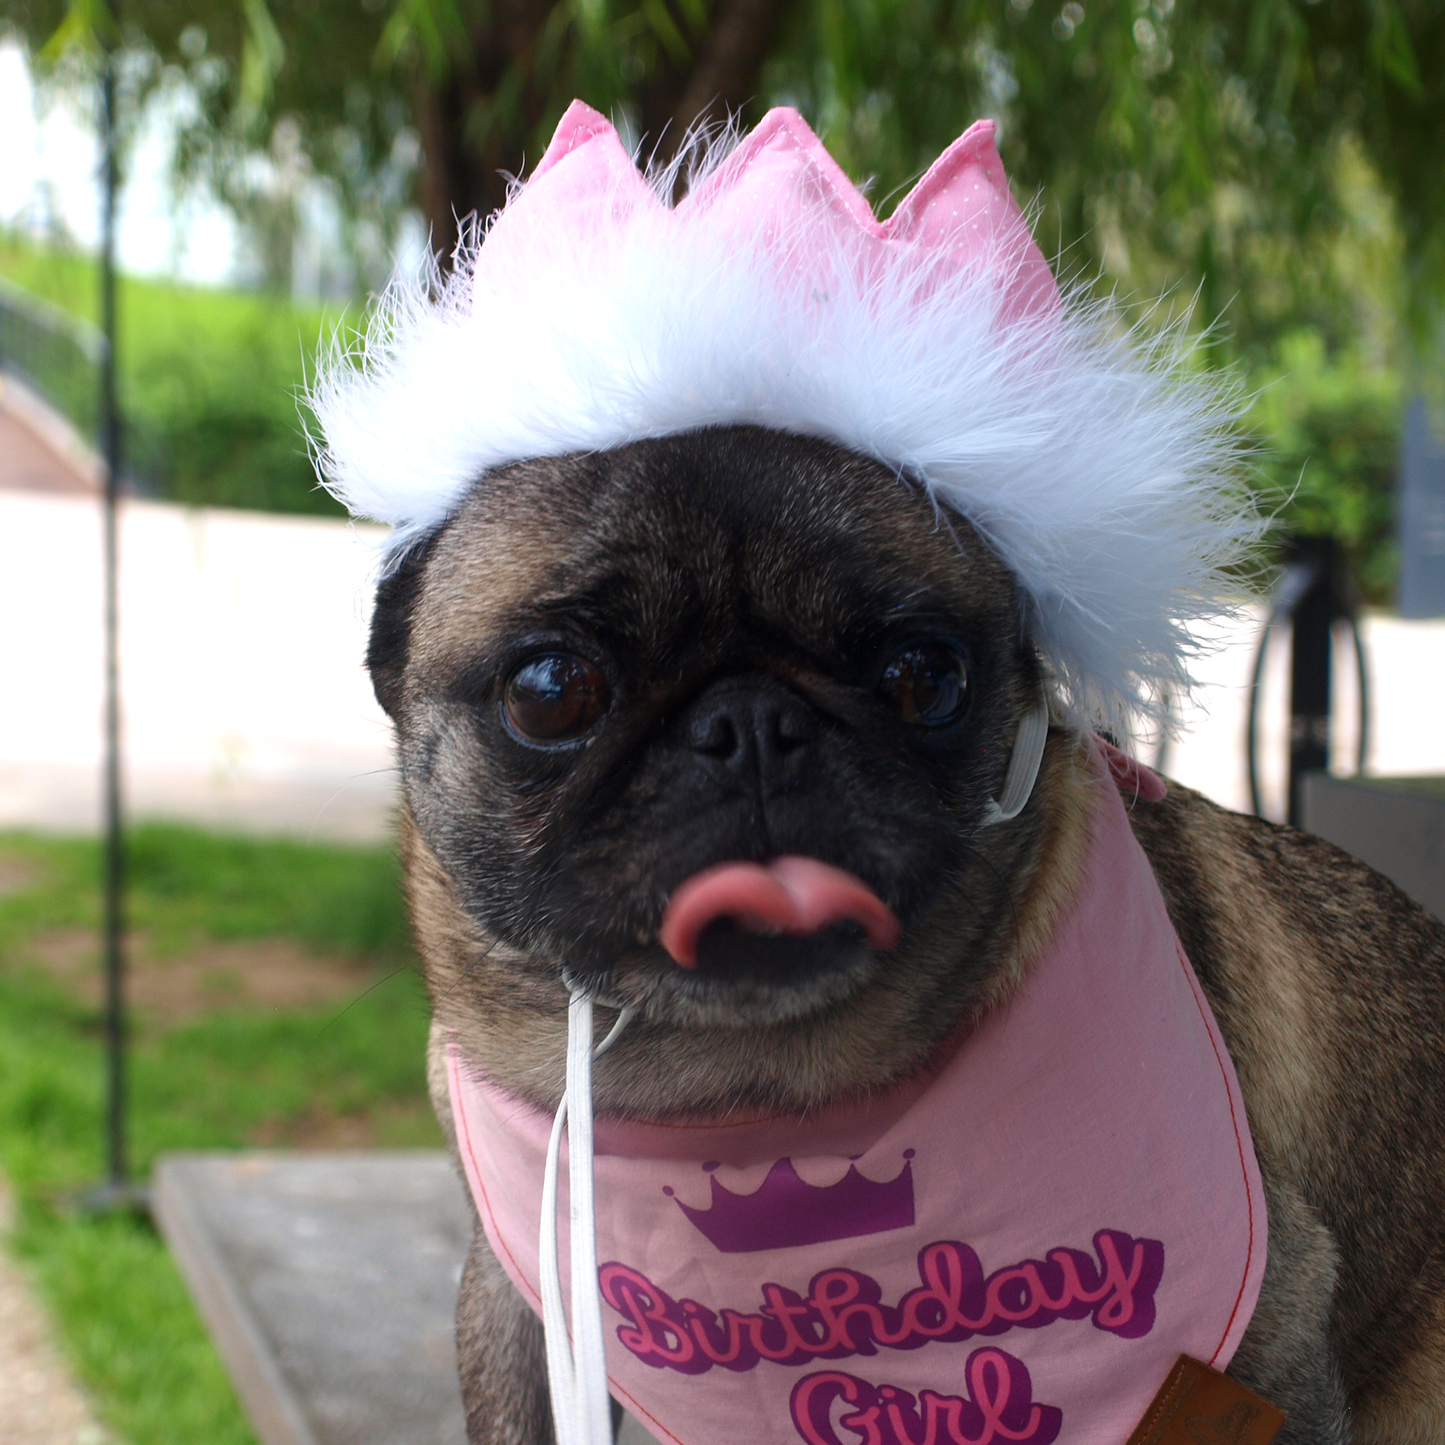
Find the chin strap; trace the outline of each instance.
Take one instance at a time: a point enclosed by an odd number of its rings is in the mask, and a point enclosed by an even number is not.
[[[1016,818],[1027,803],[1034,788],[1048,733],[1049,717],[1047,706],[1042,703],[1023,716],[1018,725],[1001,797],[989,801],[982,826],[990,826]]]
[[[540,1236],[540,1275],[547,1367],[557,1445],[612,1445],[611,1406],[607,1379],[596,1247],[593,1154],[592,1063],[614,1043],[635,1012],[624,1007],[608,1035],[593,1048],[593,996],[569,982],[571,997],[569,1003],[566,1088],[553,1122],[544,1174]],[[569,1222],[572,1337],[561,1290],[557,1219],[560,1148],[564,1126],[569,1136]]]

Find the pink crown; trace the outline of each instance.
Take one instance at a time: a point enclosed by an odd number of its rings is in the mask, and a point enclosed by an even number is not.
[[[874,1234],[913,1225],[915,1216],[911,1163],[914,1151],[908,1149],[902,1171],[891,1181],[876,1183],[863,1177],[852,1163],[839,1183],[825,1187],[810,1186],[799,1176],[789,1158],[777,1160],[758,1190],[749,1195],[736,1195],[722,1186],[714,1173],[711,1179],[711,1206],[707,1209],[694,1209],[674,1199],[687,1218],[722,1252],[739,1253],[793,1247]],[[704,1164],[706,1171],[716,1170],[718,1164]],[[664,1194],[673,1195],[671,1187],[664,1187]]]
[[[985,270],[1001,288],[1000,320],[1052,314],[1061,305],[1055,280],[1011,192],[994,143],[994,122],[980,119],[943,153],[884,223],[876,220],[869,203],[794,109],[771,109],[756,128],[672,210],[681,227],[705,221],[708,229],[741,237],[749,244],[782,249],[781,270],[808,275],[821,256],[852,256],[862,280],[885,274],[897,260],[925,268],[931,286],[962,270]],[[567,110],[534,173],[492,225],[489,243],[514,227],[549,231],[572,227],[585,235],[609,215],[666,211],[605,117],[578,100]]]

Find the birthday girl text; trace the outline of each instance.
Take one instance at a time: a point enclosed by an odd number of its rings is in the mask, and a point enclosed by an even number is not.
[[[756,1313],[712,1309],[692,1299],[675,1300],[638,1271],[615,1261],[599,1270],[603,1298],[627,1321],[617,1331],[618,1340],[645,1365],[698,1375],[717,1365],[733,1371],[752,1370],[762,1359],[786,1365],[876,1353],[879,1347],[909,1351],[931,1341],[956,1341],[1091,1316],[1094,1327],[1130,1340],[1147,1334],[1155,1321],[1154,1295],[1162,1276],[1165,1252],[1161,1242],[1102,1229],[1093,1238],[1095,1254],[1063,1247],[1050,1250],[1044,1260],[1026,1260],[985,1275],[975,1250],[957,1241],[934,1241],[917,1254],[919,1287],[906,1291],[895,1304],[883,1303],[881,1286],[867,1274],[843,1268],[825,1270],[812,1277],[806,1297],[775,1282],[762,1285],[762,1302]],[[960,1436],[925,1433],[930,1441],[962,1441]],[[1043,1437],[997,1435],[1002,1439],[1041,1441]]]

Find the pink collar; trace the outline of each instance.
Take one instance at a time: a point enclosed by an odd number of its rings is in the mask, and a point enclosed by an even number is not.
[[[938,1073],[872,1109],[817,1121],[692,1128],[597,1127],[597,1229],[611,1391],[664,1443],[712,1445],[751,1439],[825,1445],[992,1445],[993,1441],[1123,1445],[1180,1352],[1224,1368],[1255,1310],[1266,1253],[1265,1205],[1235,1072],[1120,800],[1162,795],[1159,780],[1101,744],[1098,758],[1119,785],[1101,788],[1086,884],[1019,996],[983,1022]],[[550,1118],[467,1071],[453,1047],[448,1074],[462,1160],[490,1244],[517,1287],[537,1309],[541,1184]]]

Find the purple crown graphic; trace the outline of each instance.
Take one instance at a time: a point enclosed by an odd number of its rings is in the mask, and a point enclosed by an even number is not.
[[[753,1194],[739,1195],[727,1190],[714,1174],[710,1181],[712,1203],[708,1209],[693,1209],[675,1197],[671,1187],[664,1188],[691,1222],[720,1252],[737,1253],[792,1247],[875,1234],[913,1225],[915,1214],[911,1161],[915,1150],[904,1150],[904,1167],[892,1181],[877,1183],[863,1177],[852,1163],[840,1182],[823,1188],[809,1185],[798,1175],[789,1157],[777,1160],[761,1185]],[[716,1162],[702,1166],[710,1172],[718,1168]]]

